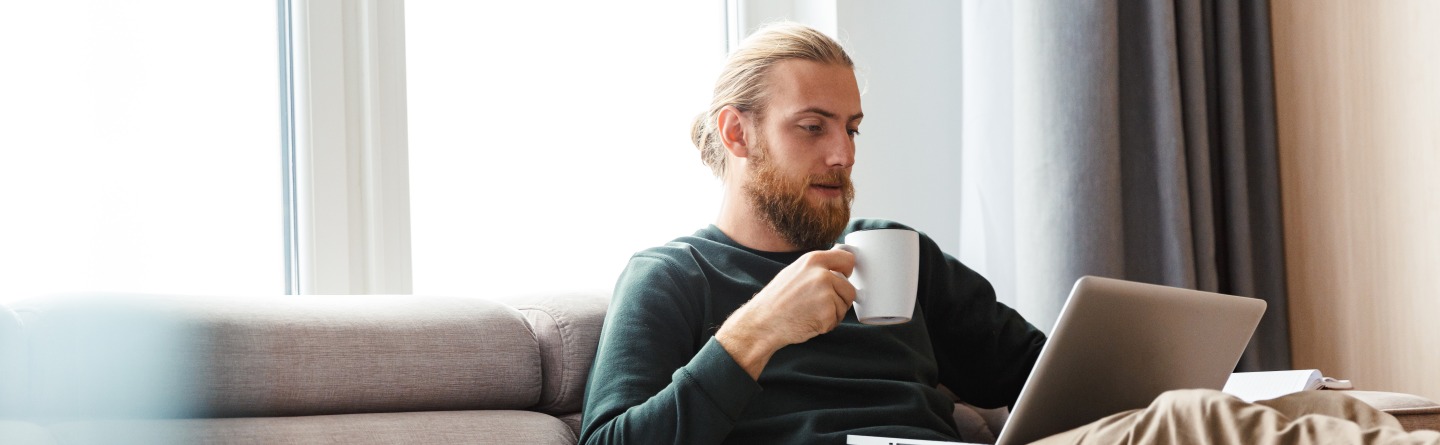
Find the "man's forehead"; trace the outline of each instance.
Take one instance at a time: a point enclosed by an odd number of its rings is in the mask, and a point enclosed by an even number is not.
[[[777,63],[769,74],[769,106],[772,111],[787,115],[812,112],[837,116],[847,120],[862,113],[858,86],[852,68],[837,64],[829,64],[800,59],[793,59]]]

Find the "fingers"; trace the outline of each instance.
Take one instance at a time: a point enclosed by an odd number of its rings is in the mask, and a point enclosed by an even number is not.
[[[857,291],[853,284],[837,272],[832,271],[832,276],[837,279],[831,281],[831,287],[835,293],[843,302],[847,306],[853,303],[857,295]]]
[[[810,287],[812,294],[811,304],[820,305],[828,303],[829,307],[828,311],[821,306],[811,309],[819,311],[812,314],[812,320],[817,328],[816,335],[830,332],[842,322],[848,313],[856,295],[856,290],[844,275],[837,271],[816,268],[809,271],[808,275],[819,279],[813,283],[817,287]]]
[[[820,251],[814,251],[805,255],[804,260],[807,264],[820,267],[841,273],[843,276],[848,277],[852,274],[855,264],[855,258],[854,254],[841,248],[837,243],[837,247],[830,250]]]
[[[835,319],[837,324],[843,321],[858,293],[851,282],[838,272],[832,270],[830,284],[836,298],[831,299],[835,309]]]
[[[834,323],[829,327],[832,329],[842,323],[846,314],[848,313],[850,305],[838,299],[834,299],[834,319]]]
[[[774,327],[768,331],[777,335],[777,344],[794,344],[804,342],[817,335],[829,332],[844,321],[856,296],[856,290],[846,277],[854,271],[855,259],[853,253],[842,250],[809,252],[783,270],[755,296],[747,306],[755,306],[744,314],[746,319],[757,317],[764,320],[763,325]]]

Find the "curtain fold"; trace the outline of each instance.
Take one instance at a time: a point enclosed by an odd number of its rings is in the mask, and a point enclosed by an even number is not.
[[[964,166],[976,176],[964,180],[961,259],[992,277],[1000,294],[1035,324],[1048,331],[1076,278],[1088,274],[1261,298],[1270,306],[1239,367],[1243,370],[1287,369],[1290,362],[1267,2],[1230,0],[1050,1],[1026,0],[1012,3],[979,1],[965,9]],[[988,92],[984,83],[1007,77],[1012,80],[1009,94]],[[1009,209],[986,203],[1009,198]],[[1009,61],[997,55],[1008,45]]]

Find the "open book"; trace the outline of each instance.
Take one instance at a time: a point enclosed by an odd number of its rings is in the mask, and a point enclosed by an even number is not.
[[[847,445],[968,445],[965,443],[959,442],[904,439],[857,435],[847,435]]]
[[[1318,369],[1304,370],[1249,372],[1233,373],[1227,381],[1222,391],[1235,396],[1247,402],[1270,399],[1305,390],[1332,389],[1354,389],[1349,380],[1339,380],[1323,376]]]

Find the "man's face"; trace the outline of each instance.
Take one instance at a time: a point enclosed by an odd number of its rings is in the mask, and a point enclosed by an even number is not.
[[[749,155],[744,190],[761,217],[789,242],[798,248],[807,250],[823,248],[838,238],[849,219],[849,209],[855,194],[849,177],[854,161],[855,139],[862,116],[858,87],[851,68],[802,60],[790,60],[776,64],[768,75],[769,101],[762,120],[755,124],[756,135]]]

